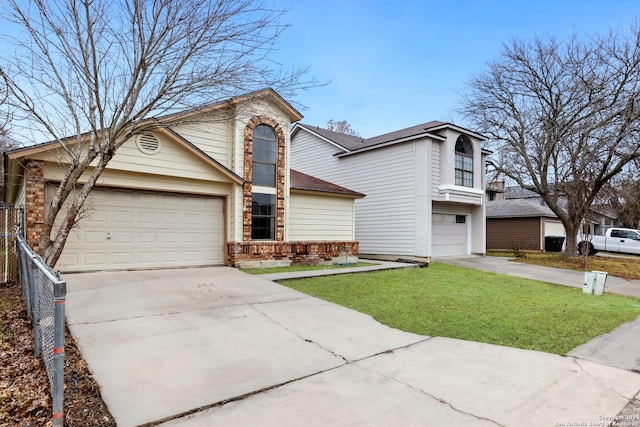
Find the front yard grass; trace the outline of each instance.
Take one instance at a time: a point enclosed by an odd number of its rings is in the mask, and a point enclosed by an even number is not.
[[[606,271],[609,275],[622,278],[629,280],[640,280],[640,258],[633,257],[627,258],[608,256],[604,253],[588,257],[586,269],[582,265],[582,257],[571,258],[567,257],[560,253],[527,252],[525,256],[514,258],[514,261],[531,264],[566,269],[581,271]],[[490,251],[487,255],[502,256],[513,256],[513,252],[501,251]]]
[[[542,351],[561,355],[597,336],[610,331],[622,323],[630,321],[640,315],[640,300],[606,293],[599,297],[583,294],[581,289],[549,284],[531,280],[468,269],[435,262],[425,269],[404,269],[284,281],[282,284],[305,293],[369,314],[383,324],[406,331],[429,336],[442,336]]]

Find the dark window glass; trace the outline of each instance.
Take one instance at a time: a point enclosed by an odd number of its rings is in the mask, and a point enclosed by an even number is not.
[[[270,126],[264,125],[259,125],[254,129],[253,136],[253,184],[263,186],[276,187],[276,171],[277,149],[277,140],[275,132]]]
[[[456,215],[456,223],[461,224],[467,223],[466,222],[466,216],[464,215]]]
[[[473,148],[470,139],[465,135],[460,135],[456,141],[455,150],[455,184],[460,186],[473,187]]]
[[[254,193],[252,197],[252,227],[251,238],[254,240],[275,240],[275,228],[276,206],[276,195]]]
[[[275,175],[276,166],[277,165],[273,164],[254,162],[253,165],[253,183],[256,185],[266,186],[271,187],[275,187],[276,176]]]

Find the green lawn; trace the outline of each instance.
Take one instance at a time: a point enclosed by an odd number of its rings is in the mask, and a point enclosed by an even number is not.
[[[360,267],[375,265],[378,265],[375,263],[359,262],[354,265],[324,265],[306,266],[302,265],[283,267],[258,268],[246,269],[240,269],[244,272],[251,274],[267,274],[271,273],[292,272],[300,271],[317,270],[326,270],[339,268]]]
[[[300,291],[371,315],[380,322],[395,328],[424,335],[450,337],[555,353],[563,355],[575,347],[640,315],[640,300],[606,293],[600,297],[583,294],[580,288],[572,288],[437,263],[432,263],[428,268],[391,270],[379,272],[340,275],[287,281],[282,284]]]

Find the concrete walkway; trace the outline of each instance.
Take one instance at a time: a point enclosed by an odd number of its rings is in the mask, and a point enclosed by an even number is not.
[[[342,274],[355,273],[378,271],[405,268],[416,268],[420,265],[413,263],[391,262],[387,261],[359,259],[361,262],[375,264],[368,266],[332,268],[328,269],[286,272],[262,274],[259,276],[265,279],[273,281],[289,280],[294,279],[316,277]]]
[[[567,286],[582,288],[584,281],[584,272],[548,267],[538,266],[509,260],[512,258],[487,256],[467,256],[465,257],[449,257],[435,258],[434,261],[465,267],[525,278]],[[618,294],[640,298],[640,280],[628,280],[612,276],[608,276],[606,282],[605,292]]]
[[[67,316],[69,327],[97,382],[118,426],[156,425],[171,426],[396,426],[556,426],[560,423],[599,423],[605,417],[614,417],[640,390],[640,374],[576,358],[453,339],[428,337],[402,332],[383,325],[364,314],[302,294],[268,280],[225,267],[196,269],[74,274],[64,276],[68,283]]]
[[[574,357],[628,370],[640,372],[640,317],[633,321],[622,325],[609,333],[599,336],[569,352],[568,356]],[[490,257],[471,256],[467,257],[443,258],[434,260],[454,265],[553,283],[568,286],[582,288],[584,280],[584,272],[574,271],[533,265],[512,261],[503,257]],[[640,298],[640,281],[608,276],[606,280],[605,293],[612,293]],[[598,297],[585,295],[585,297],[596,298]]]

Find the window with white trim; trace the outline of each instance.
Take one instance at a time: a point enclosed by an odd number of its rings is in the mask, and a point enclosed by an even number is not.
[[[457,140],[455,146],[455,185],[469,187],[473,187],[473,147],[469,138],[465,135],[460,135]]]

